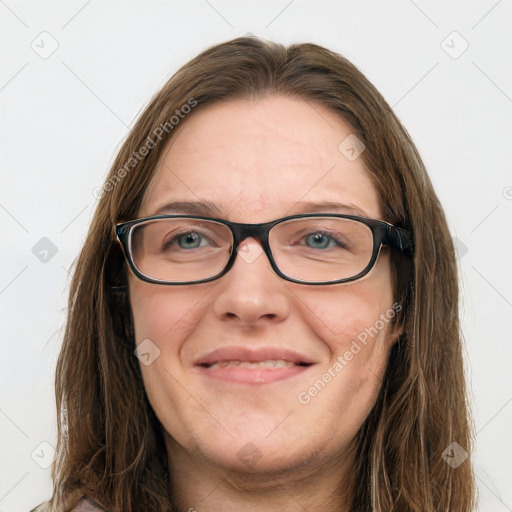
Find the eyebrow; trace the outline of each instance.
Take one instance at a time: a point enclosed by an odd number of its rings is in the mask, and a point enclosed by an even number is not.
[[[209,217],[222,217],[222,211],[214,202],[206,200],[200,201],[177,201],[171,202],[157,209],[152,215],[157,215],[174,213],[179,214],[179,213]],[[331,201],[315,202],[300,201],[295,203],[290,210],[299,210],[294,213],[334,213],[344,213],[368,217],[365,211],[351,203],[345,204]]]
[[[157,209],[152,215],[157,215],[169,213],[182,213],[196,215],[215,217],[215,216],[219,217],[222,213],[218,206],[214,203],[210,201],[176,201],[167,204]]]
[[[347,204],[329,201],[319,202],[308,202],[303,201],[295,203],[294,210],[297,206],[300,210],[300,213],[304,212],[311,213],[322,213],[320,212],[330,213],[335,212],[340,213],[344,213],[368,217],[365,211],[351,203]]]

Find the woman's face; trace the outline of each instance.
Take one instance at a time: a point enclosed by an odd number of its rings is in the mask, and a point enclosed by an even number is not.
[[[150,339],[150,364],[140,364],[145,387],[152,406],[163,427],[170,455],[190,457],[236,471],[274,471],[341,460],[374,404],[391,345],[397,337],[391,335],[390,320],[395,314],[388,249],[383,248],[374,269],[362,280],[342,285],[311,286],[287,282],[275,274],[257,241],[245,239],[232,269],[218,280],[202,284],[169,286],[146,283],[130,274],[129,285],[137,344]],[[206,214],[196,203],[207,201],[217,209],[213,216],[241,223],[260,223],[298,213],[316,212],[357,214],[378,219],[382,217],[376,191],[367,175],[361,158],[354,159],[351,151],[340,152],[339,146],[353,131],[339,116],[323,107],[287,97],[274,97],[256,101],[231,101],[209,106],[190,115],[182,125],[163,157],[141,205],[139,217],[150,216],[171,202],[189,202],[188,207],[165,210],[170,214]],[[289,362],[284,368],[260,369],[240,366],[236,377],[222,365],[211,368],[196,365],[210,355],[213,359],[256,361],[283,359]],[[273,371],[279,372],[279,379],[271,377]],[[314,364],[300,366],[300,361]]]

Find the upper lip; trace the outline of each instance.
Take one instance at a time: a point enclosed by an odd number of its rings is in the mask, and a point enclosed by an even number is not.
[[[195,366],[209,366],[222,361],[262,362],[269,360],[284,360],[299,365],[310,365],[315,363],[311,358],[294,351],[288,349],[276,347],[257,347],[253,348],[245,346],[243,347],[222,347],[211,352],[195,361]]]

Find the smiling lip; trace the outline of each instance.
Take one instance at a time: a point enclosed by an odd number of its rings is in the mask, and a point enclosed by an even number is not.
[[[225,347],[214,351],[195,362],[195,366],[204,375],[215,378],[234,382],[258,384],[268,383],[286,379],[304,372],[315,363],[311,359],[296,352],[281,348],[265,347],[254,349],[246,347]]]

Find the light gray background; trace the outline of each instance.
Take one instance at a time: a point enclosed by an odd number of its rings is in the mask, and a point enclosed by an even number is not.
[[[1,256],[0,289],[1,324],[0,393],[0,512],[27,511],[51,494],[50,470],[40,467],[50,463],[56,439],[53,381],[55,365],[62,339],[69,279],[67,270],[78,253],[97,202],[92,191],[101,185],[118,147],[141,109],[177,68],[209,45],[251,32],[283,43],[314,42],[340,52],[354,62],[384,95],[415,140],[443,204],[459,248],[464,329],[477,433],[477,451],[474,458],[482,511],[512,511],[512,450],[510,441],[512,386],[510,331],[512,327],[511,254],[512,162],[512,1],[410,1],[350,2],[292,1],[229,2],[218,0],[147,2],[27,2],[0,0],[1,67],[0,72],[0,160],[2,185],[0,191]],[[44,263],[31,250],[45,236],[58,248]]]

